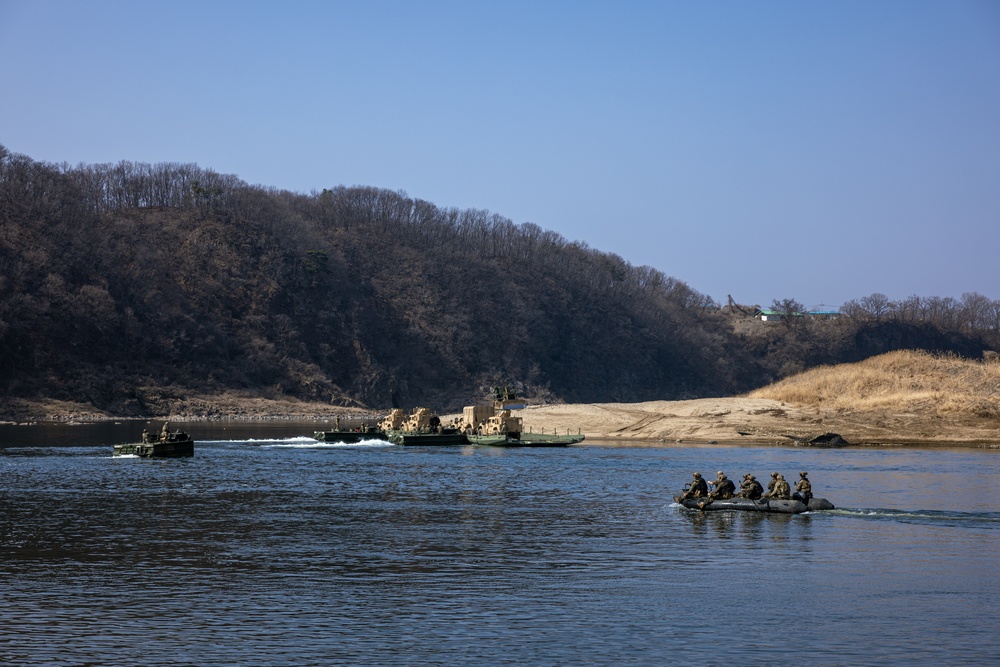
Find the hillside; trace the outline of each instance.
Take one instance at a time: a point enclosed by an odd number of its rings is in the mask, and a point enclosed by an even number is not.
[[[370,187],[336,187],[308,195],[268,189],[188,164],[51,165],[0,149],[0,415],[35,414],[33,405],[63,401],[69,411],[137,417],[167,414],[184,405],[201,405],[205,414],[240,413],[247,399],[377,410],[425,404],[443,412],[478,400],[492,385],[511,385],[536,402],[631,402],[736,395],[818,365],[854,361],[894,349],[928,349],[977,358],[1000,343],[1000,329],[990,317],[888,320],[859,308],[857,317],[772,324],[723,308],[682,281],[527,223],[518,224],[488,211],[443,208],[403,194]],[[962,314],[982,298],[931,311]],[[1000,312],[988,299],[982,313]]]

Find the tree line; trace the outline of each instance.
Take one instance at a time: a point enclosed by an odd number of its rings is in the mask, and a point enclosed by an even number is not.
[[[403,193],[372,187],[335,187],[305,194],[257,186],[189,164],[58,165],[39,162],[0,147],[0,392],[9,396],[47,397],[81,401],[124,414],[150,414],[165,396],[238,390],[269,396],[293,396],[345,405],[452,408],[480,398],[485,388],[498,384],[514,385],[533,398],[574,401],[631,401],[730,394],[748,390],[801,367],[859,356],[879,347],[918,344],[973,355],[996,346],[996,330],[977,318],[972,325],[853,317],[801,327],[757,327],[736,321],[707,296],[651,267],[640,267],[530,223],[519,224],[490,211],[441,207]],[[922,334],[890,334],[884,326],[929,326]]]
[[[921,297],[915,295],[895,302],[883,294],[878,293],[846,302],[840,311],[847,316],[859,320],[872,321],[921,322],[933,324],[944,329],[962,331],[967,333],[1000,331],[1000,302],[975,292],[966,292],[958,299],[951,297]]]

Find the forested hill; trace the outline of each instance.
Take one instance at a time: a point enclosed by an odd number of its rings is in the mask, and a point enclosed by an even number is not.
[[[976,356],[995,344],[996,332],[874,318],[758,326],[673,278],[526,223],[519,225],[487,211],[451,209],[375,187],[338,187],[307,195],[260,187],[189,164],[51,165],[0,149],[0,397],[45,397],[85,402],[118,414],[149,414],[164,396],[246,389],[267,397],[293,396],[345,405],[453,408],[477,398],[492,384],[516,384],[530,397],[572,401],[627,401],[732,394],[816,364],[857,359],[900,347],[925,347]]]

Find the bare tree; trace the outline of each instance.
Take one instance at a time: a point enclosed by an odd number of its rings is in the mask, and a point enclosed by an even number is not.
[[[872,318],[876,320],[884,319],[893,309],[895,305],[885,294],[879,293],[874,293],[859,300],[862,309]]]

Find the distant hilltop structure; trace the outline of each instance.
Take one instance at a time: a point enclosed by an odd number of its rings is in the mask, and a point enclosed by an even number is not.
[[[763,308],[758,305],[742,305],[736,302],[731,295],[728,295],[727,304],[719,309],[730,314],[747,318],[754,318],[760,321],[767,322],[781,321],[787,317],[801,317],[825,319],[839,318],[842,314],[838,307],[822,304],[801,311],[797,310],[791,313],[786,311],[773,308]]]
[[[771,309],[756,308],[754,312],[754,317],[759,320],[767,322],[772,321],[780,321],[787,317],[803,317],[825,319],[832,319],[840,317],[841,313],[839,309],[834,307],[821,304],[803,312],[798,312],[788,313]]]

